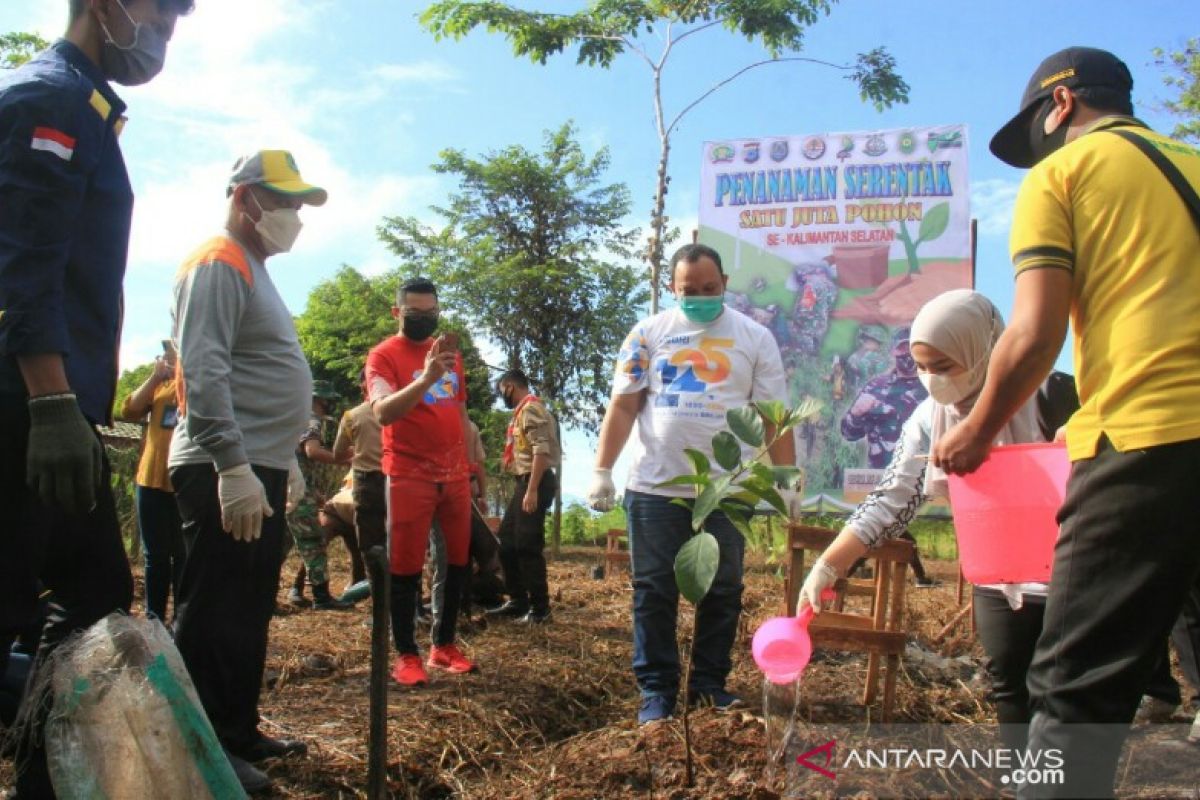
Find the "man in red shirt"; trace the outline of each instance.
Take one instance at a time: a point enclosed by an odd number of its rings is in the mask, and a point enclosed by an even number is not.
[[[414,620],[430,527],[436,517],[445,538],[449,565],[446,583],[446,597],[439,623],[432,631],[433,644],[427,666],[457,674],[472,672],[476,669],[455,645],[455,627],[467,568],[470,536],[470,487],[465,435],[468,425],[463,365],[455,336],[444,335],[433,338],[440,315],[435,285],[419,277],[405,282],[399,289],[393,315],[400,323],[399,334],[374,347],[367,359],[367,383],[374,413],[382,427],[383,469],[387,477],[388,521],[390,531],[391,613],[395,644],[399,654],[392,675],[403,686],[427,684],[428,678],[415,641]]]

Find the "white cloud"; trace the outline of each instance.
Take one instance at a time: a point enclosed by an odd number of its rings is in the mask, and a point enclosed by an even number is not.
[[[384,81],[414,83],[421,84],[458,82],[462,76],[456,69],[444,63],[432,61],[420,61],[406,64],[395,63],[376,66],[370,72],[371,77]]]
[[[978,220],[978,231],[980,235],[991,236],[1007,236],[1012,220],[1013,208],[1019,187],[1019,182],[1001,179],[988,179],[974,182],[971,188],[971,207],[973,216]]]

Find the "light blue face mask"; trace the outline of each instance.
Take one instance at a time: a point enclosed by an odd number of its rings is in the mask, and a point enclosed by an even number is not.
[[[715,296],[683,296],[679,298],[679,308],[686,318],[693,323],[704,324],[712,322],[721,314],[724,303],[724,294]]]

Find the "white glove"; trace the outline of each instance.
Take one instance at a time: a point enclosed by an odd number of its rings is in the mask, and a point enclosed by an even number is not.
[[[290,514],[298,507],[304,496],[307,488],[302,472],[296,459],[294,457],[289,467],[287,491],[286,512]]]
[[[798,610],[803,608],[806,604],[812,607],[814,615],[821,612],[821,596],[823,591],[831,589],[839,577],[836,570],[819,557],[816,561],[801,587],[798,602]]]
[[[592,481],[587,492],[586,497],[588,504],[592,509],[603,512],[611,510],[615,504],[616,489],[612,479],[612,469],[595,468]]]
[[[237,541],[252,542],[260,537],[264,517],[272,516],[273,512],[268,502],[264,486],[251,469],[250,464],[242,464],[220,472],[218,492],[223,528]]]

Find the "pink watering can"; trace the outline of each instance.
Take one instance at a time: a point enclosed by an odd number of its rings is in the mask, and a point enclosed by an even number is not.
[[[796,616],[771,618],[764,622],[755,632],[752,642],[752,654],[755,662],[770,682],[777,684],[785,684],[793,682],[799,678],[811,658],[812,643],[808,628],[814,614],[812,606],[806,606]],[[832,600],[836,595],[833,590],[827,589],[821,593],[821,600]]]

